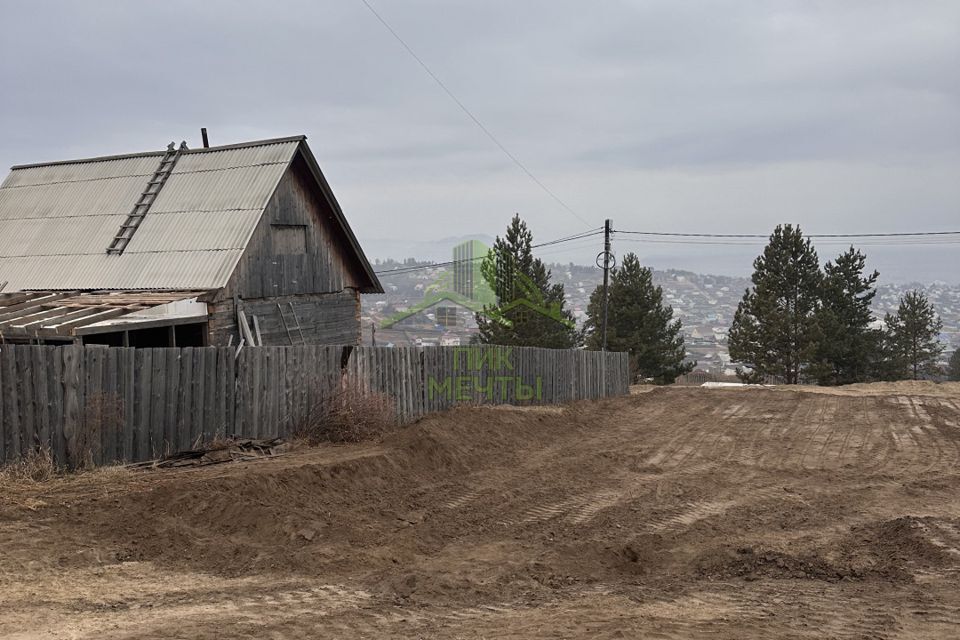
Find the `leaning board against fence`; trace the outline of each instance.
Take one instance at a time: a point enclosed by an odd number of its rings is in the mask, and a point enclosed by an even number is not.
[[[163,348],[153,349],[0,345],[0,461],[11,460],[36,447],[48,447],[59,463],[69,465],[146,460],[221,436],[260,437],[291,436],[348,384],[390,397],[395,403],[398,423],[409,423],[429,412],[445,410],[459,403],[547,404],[628,394],[628,362],[626,354],[568,350],[486,346],[406,348],[340,346],[306,346],[242,348]]]

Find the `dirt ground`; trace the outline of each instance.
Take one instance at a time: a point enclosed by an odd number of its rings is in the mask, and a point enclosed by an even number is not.
[[[558,409],[467,408],[425,419],[376,443],[311,449],[273,459],[188,470],[94,473],[48,483],[0,487],[0,638],[718,638],[954,639],[960,631],[960,389],[933,385],[884,386],[825,393],[779,389],[660,388],[623,398]]]

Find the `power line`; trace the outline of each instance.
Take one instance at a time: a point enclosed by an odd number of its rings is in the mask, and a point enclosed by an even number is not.
[[[481,260],[487,257],[487,255],[473,257],[473,258],[413,266],[375,272],[377,276],[381,276],[398,275],[426,269],[432,269]],[[589,231],[537,244],[531,245],[531,249],[535,249],[583,239],[592,237],[603,233],[603,229],[595,229]]]
[[[618,241],[648,244],[675,244],[691,246],[718,246],[722,245],[731,246],[757,246],[765,243],[766,239],[744,240],[670,239],[638,238],[622,238]],[[910,246],[953,245],[960,244],[960,239],[953,239],[925,240],[921,238],[913,239],[907,238],[898,241],[888,240],[872,240],[868,239],[862,242],[858,242],[856,246],[895,246],[899,247]],[[817,245],[845,245],[849,242],[835,239],[825,239]]]
[[[938,231],[934,232],[910,232],[888,233],[858,233],[836,234],[804,234],[805,237],[814,238],[882,238],[928,236],[960,236],[960,231]],[[675,237],[714,238],[760,238],[765,239],[770,238],[769,234],[728,234],[706,233],[686,233],[616,230],[614,231],[618,233],[647,236]]]
[[[446,85],[414,51],[388,22],[381,16],[367,0],[360,0],[366,7],[449,97],[477,126],[499,149],[536,184],[548,195],[563,208],[583,223],[590,226],[590,224],[550,189],[528,169],[524,163],[501,143],[496,137],[479,119]]]

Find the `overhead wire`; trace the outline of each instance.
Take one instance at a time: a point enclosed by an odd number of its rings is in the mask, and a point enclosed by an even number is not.
[[[804,234],[804,237],[813,238],[881,238],[911,237],[922,236],[960,236],[960,231],[934,231],[932,232],[907,232],[885,233],[844,233],[822,234]],[[646,236],[665,237],[719,238],[745,238],[768,239],[770,234],[731,234],[709,233],[663,232],[625,230],[615,229],[615,233]]]
[[[487,254],[459,260],[454,260],[407,267],[402,267],[375,272],[377,276],[386,276],[399,275],[411,272],[428,269],[432,269],[481,260],[485,258]],[[531,245],[531,249],[536,249],[586,239],[603,234],[603,229],[595,229],[585,232],[541,243]]]
[[[551,198],[565,210],[584,224],[591,226],[591,224],[580,215],[553,191],[549,188],[513,153],[495,136],[492,132],[447,86],[431,69],[386,20],[367,0],[360,0],[374,16],[400,44],[407,52],[447,95],[502,152],[525,174]]]

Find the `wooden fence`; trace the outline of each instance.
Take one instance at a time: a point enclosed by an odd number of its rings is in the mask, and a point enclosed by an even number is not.
[[[407,424],[429,412],[444,410],[460,403],[550,404],[628,394],[627,354],[584,351],[476,346],[408,348],[329,346],[235,348],[167,348],[147,349],[68,346],[64,347],[1,345],[0,350],[0,462],[14,459],[32,448],[49,447],[59,464],[74,465],[88,457],[95,463],[147,460],[221,435],[260,438],[291,435],[345,385],[357,384],[362,390],[387,394],[396,401],[397,421]]]

